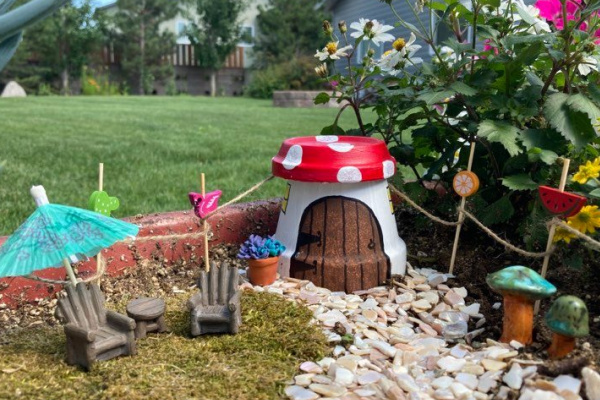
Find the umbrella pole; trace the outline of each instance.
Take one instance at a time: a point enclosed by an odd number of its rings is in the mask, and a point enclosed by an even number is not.
[[[69,278],[71,282],[74,287],[77,285],[77,280],[75,274],[71,265],[67,258],[63,258],[63,264],[67,272]]]
[[[103,190],[103,181],[104,169],[104,165],[103,163],[99,163],[99,189],[98,189],[101,193]],[[96,254],[97,268],[97,272],[100,271],[101,266],[102,262],[102,251],[101,249],[97,255]],[[98,283],[100,281],[101,277],[101,275],[98,279]]]

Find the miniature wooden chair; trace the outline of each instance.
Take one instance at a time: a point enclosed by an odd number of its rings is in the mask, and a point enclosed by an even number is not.
[[[202,270],[198,285],[201,290],[188,300],[188,305],[191,315],[191,336],[197,336],[208,333],[237,333],[241,324],[240,295],[238,286],[239,274],[236,267],[231,267],[226,263],[219,267],[215,263],[211,263],[210,273]]]
[[[89,371],[94,361],[108,360],[121,355],[136,355],[136,348],[134,330],[136,325],[134,320],[117,312],[105,309],[104,305],[105,299],[98,285],[81,282],[75,286],[66,285],[67,296],[59,299],[56,313],[57,317],[64,324],[64,329],[67,339],[67,363],[71,365],[79,365]]]

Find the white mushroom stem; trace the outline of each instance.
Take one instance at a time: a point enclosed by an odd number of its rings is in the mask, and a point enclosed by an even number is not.
[[[38,208],[45,205],[50,204],[45,190],[43,186],[39,185],[40,186],[34,186],[30,189],[30,193],[32,196]],[[77,286],[77,280],[75,274],[71,265],[67,258],[63,258],[62,262],[67,272],[67,274],[73,286]]]

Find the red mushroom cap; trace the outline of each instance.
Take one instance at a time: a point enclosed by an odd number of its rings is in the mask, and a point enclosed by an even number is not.
[[[396,161],[390,154],[384,141],[378,139],[366,137],[334,136],[312,136],[291,138],[284,141],[277,155],[272,159],[272,171],[274,175],[289,180],[310,182],[353,183],[387,179],[394,175],[396,168]]]

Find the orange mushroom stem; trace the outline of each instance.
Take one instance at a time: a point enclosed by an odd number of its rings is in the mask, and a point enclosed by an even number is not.
[[[553,333],[553,337],[551,345],[548,349],[548,354],[551,359],[557,359],[562,358],[569,354],[575,348],[576,342],[576,338],[585,336],[589,334],[589,316],[587,308],[584,302],[578,297],[566,295],[562,296],[555,300],[545,316],[545,320],[549,328]]]
[[[533,323],[534,303],[531,299],[521,296],[509,294],[504,294],[504,306],[503,329],[503,333],[500,339],[501,342],[508,343],[515,340],[525,345],[532,343]]]
[[[503,333],[499,341],[508,343],[514,340],[524,345],[532,344],[533,339],[534,301],[553,295],[557,288],[534,271],[524,266],[511,266],[488,275],[485,280],[491,288],[502,295],[504,300],[504,310]]]
[[[548,349],[548,354],[551,359],[559,359],[564,357],[574,350],[576,343],[576,338],[563,335],[559,333],[553,333],[553,336],[551,345]]]

